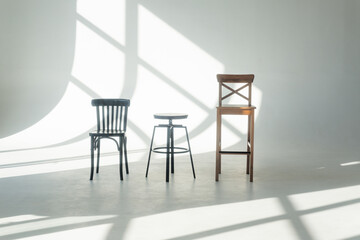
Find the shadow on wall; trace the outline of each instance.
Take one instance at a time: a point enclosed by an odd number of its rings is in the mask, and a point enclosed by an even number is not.
[[[27,128],[37,122],[49,113],[60,101],[70,80],[70,75],[74,56],[75,34],[76,1],[36,0],[29,1],[11,0],[1,0],[0,5],[0,26],[2,33],[0,40],[0,80],[0,110],[1,114],[0,125],[0,138],[4,138]]]

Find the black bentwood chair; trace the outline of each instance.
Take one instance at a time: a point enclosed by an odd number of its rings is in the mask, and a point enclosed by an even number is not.
[[[94,151],[97,150],[97,162],[96,173],[100,172],[99,171],[100,149],[100,143],[101,139],[105,138],[113,140],[116,144],[119,152],[119,162],[120,180],[123,180],[123,175],[122,164],[123,154],[124,152],[125,159],[126,173],[129,173],[128,167],[127,154],[126,144],[127,140],[126,136],[127,118],[128,108],[130,105],[130,100],[126,99],[92,99],[91,105],[96,107],[97,123],[97,130],[89,133],[91,140],[91,165],[90,180],[94,179],[93,178],[94,166]]]

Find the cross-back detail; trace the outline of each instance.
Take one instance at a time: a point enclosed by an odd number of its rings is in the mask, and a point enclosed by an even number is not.
[[[128,108],[130,104],[130,100],[126,99],[93,99],[91,105],[96,107],[97,123],[97,131],[106,133],[107,132],[125,132],[127,124],[127,116]]]
[[[249,84],[246,84],[235,90],[229,86],[224,83],[222,83],[222,86],[226,88],[232,92],[222,97],[221,100],[223,100],[229,97],[234,94],[236,94],[241,97],[248,101],[249,101],[249,98],[245,96],[238,92],[245,88],[249,86]]]
[[[252,74],[237,75],[227,74],[218,74],[217,77],[219,84],[219,106],[222,106],[222,101],[227,98],[235,94],[244,99],[247,101],[249,106],[251,106],[251,99],[252,83],[254,79],[254,75]],[[236,89],[235,89],[227,84],[230,83],[242,83],[245,84]],[[223,96],[222,91],[222,86],[231,91],[227,95]],[[246,88],[248,88],[248,97],[247,97],[240,93],[238,92]]]

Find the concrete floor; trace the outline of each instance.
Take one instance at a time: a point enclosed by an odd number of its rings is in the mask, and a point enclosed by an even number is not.
[[[245,170],[245,159],[236,160],[234,156],[224,157],[222,174],[219,182],[214,182],[214,153],[195,154],[194,159],[197,178],[193,179],[189,159],[186,154],[176,156],[175,174],[171,178],[169,183],[165,182],[165,166],[163,156],[155,155],[150,166],[149,178],[145,178],[147,151],[129,152],[130,166],[130,174],[120,183],[118,174],[117,153],[104,154],[102,158],[103,165],[93,181],[89,181],[89,160],[88,156],[51,159],[39,161],[25,161],[21,163],[0,163],[0,239],[173,239],[298,239],[344,239],[349,240],[360,239],[360,160],[339,154],[320,155],[289,154],[281,156],[264,156],[256,155],[254,183],[249,183]]]

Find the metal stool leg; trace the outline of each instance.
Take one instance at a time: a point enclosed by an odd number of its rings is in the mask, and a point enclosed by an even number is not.
[[[170,137],[171,145],[170,143],[171,155],[171,172],[173,175],[174,171],[174,127],[170,127]]]
[[[188,127],[183,127],[185,128],[188,145],[188,148],[190,156],[192,168],[194,178],[196,178],[194,167],[192,155],[191,150],[189,139],[187,128]]]
[[[169,125],[167,128],[167,145],[166,162],[166,182],[169,182],[169,162],[170,158],[169,160],[170,150],[170,136],[171,128]]]
[[[156,126],[154,126],[153,131],[151,142],[150,147],[148,159],[146,174],[146,178],[148,176],[148,172],[149,168],[150,160],[152,149],[154,137]]]

